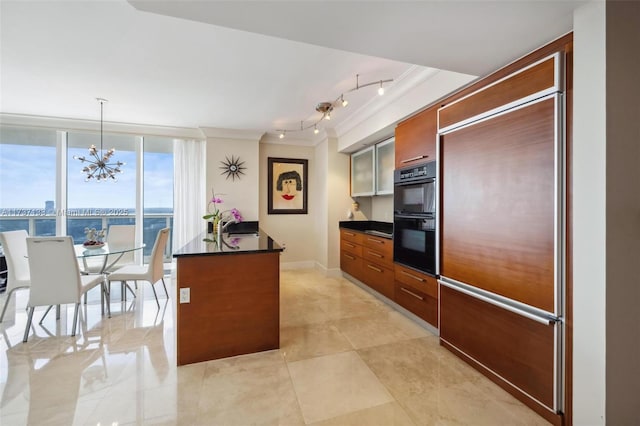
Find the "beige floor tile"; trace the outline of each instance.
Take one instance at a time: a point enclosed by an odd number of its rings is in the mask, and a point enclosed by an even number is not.
[[[421,337],[431,336],[431,333],[420,327],[411,321],[405,318],[399,318],[400,313],[393,311],[385,313],[377,313],[339,320],[336,324],[339,330],[350,342],[353,346],[357,349],[386,344]]]
[[[280,351],[287,362],[291,362],[319,356],[353,350],[352,346],[349,342],[339,331],[336,326],[329,322],[328,323],[316,324],[294,327],[286,327],[281,329],[280,340],[281,347]]]
[[[284,365],[284,360],[279,350],[272,350],[226,358],[200,363],[205,366],[205,380],[212,376],[228,374],[249,371],[259,368],[268,367],[279,367]]]
[[[372,372],[354,351],[293,362],[288,364],[289,369],[298,400],[306,423],[311,423],[350,413],[392,401],[392,397]]]
[[[407,426],[416,426],[401,406],[395,402],[391,402],[385,404],[354,412],[322,421],[313,423],[312,426]]]
[[[204,379],[202,391],[199,395],[198,417],[195,424],[230,425],[300,425],[304,424],[289,375],[285,364],[281,363],[227,374],[212,375]]]

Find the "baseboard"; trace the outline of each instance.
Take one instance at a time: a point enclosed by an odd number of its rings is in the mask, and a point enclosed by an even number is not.
[[[330,269],[316,261],[315,264],[315,269],[321,273],[326,277],[333,278],[341,278],[342,276],[342,271],[338,268],[332,268]]]

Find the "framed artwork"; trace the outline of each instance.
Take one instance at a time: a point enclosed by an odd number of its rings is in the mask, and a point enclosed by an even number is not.
[[[268,178],[268,214],[308,214],[307,204],[308,194],[307,180],[308,172],[308,159],[297,159],[277,158],[269,157],[267,170]]]

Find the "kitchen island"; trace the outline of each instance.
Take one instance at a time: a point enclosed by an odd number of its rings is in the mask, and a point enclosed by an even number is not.
[[[181,365],[279,348],[279,255],[284,249],[261,230],[253,234],[224,235],[220,242],[211,234],[202,234],[173,254],[177,262],[177,279],[176,292],[177,308],[176,325],[177,347],[177,365]]]

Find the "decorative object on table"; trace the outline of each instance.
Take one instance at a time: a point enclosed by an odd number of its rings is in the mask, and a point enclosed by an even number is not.
[[[106,231],[107,230],[103,229],[99,231],[94,228],[90,228],[86,227],[84,231],[86,240],[83,244],[84,247],[88,249],[95,249],[102,248],[105,244],[104,239],[106,236]]]
[[[74,159],[80,160],[82,164],[86,162],[90,164],[82,169],[82,173],[86,173],[85,182],[94,179],[97,181],[103,181],[109,178],[114,181],[118,181],[116,175],[123,172],[119,167],[125,165],[125,163],[118,161],[114,163],[110,163],[111,158],[115,152],[114,148],[109,149],[106,153],[103,154],[103,105],[108,100],[100,98],[96,98],[100,104],[100,148],[99,152],[94,144],[89,149],[89,153],[91,157],[87,158],[83,156],[74,156]]]
[[[208,203],[207,209],[209,213],[203,216],[203,219],[207,220],[207,233],[217,235],[219,232],[219,227],[232,222],[238,223],[243,221],[243,217],[237,208],[233,208],[229,210],[222,211],[217,207],[224,202],[220,195],[224,194],[216,194],[212,188],[212,196]]]
[[[234,182],[236,178],[240,179],[240,175],[243,175],[246,167],[243,166],[245,162],[244,161],[240,161],[240,157],[235,158],[232,154],[231,159],[225,156],[225,161],[221,161],[222,166],[219,168],[224,170],[220,175],[226,175],[227,180],[231,177]]]
[[[269,157],[267,170],[268,178],[268,214],[308,214],[307,204],[308,194],[307,186],[308,159],[295,159],[277,158]]]

